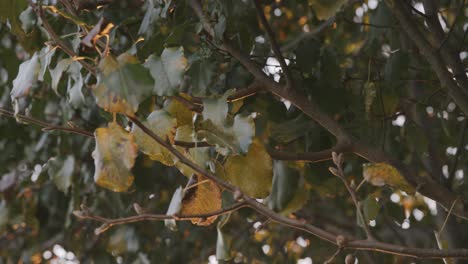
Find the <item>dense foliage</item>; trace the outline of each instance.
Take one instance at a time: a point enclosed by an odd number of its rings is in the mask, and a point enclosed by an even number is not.
[[[463,173],[467,168],[466,142],[468,105],[467,49],[468,7],[463,0],[386,1],[302,0],[283,1],[233,0],[146,0],[41,0],[0,0],[0,263],[38,263],[42,261],[100,263],[204,263],[230,260],[237,263],[321,263],[327,261],[341,263],[409,263],[413,257],[425,257],[424,263],[456,263],[449,257],[468,257],[468,210],[465,202],[468,192]]]

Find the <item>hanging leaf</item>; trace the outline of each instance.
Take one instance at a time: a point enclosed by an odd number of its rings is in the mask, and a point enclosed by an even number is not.
[[[195,174],[193,175],[194,180],[191,186],[195,186],[193,187],[187,186],[185,194],[182,203],[181,215],[190,215],[210,213],[222,209],[221,189],[213,182],[199,175]],[[202,226],[206,226],[212,224],[216,220],[217,216],[213,216],[203,219],[202,218],[193,220],[192,219],[192,223],[198,225]]]
[[[40,70],[38,74],[38,80],[40,81],[44,81],[44,76],[46,72],[47,68],[48,69],[51,62],[53,56],[54,56],[56,49],[51,47],[52,46],[46,46],[41,50],[39,54],[40,66]]]
[[[217,228],[217,233],[216,252],[216,259],[220,261],[227,261],[231,259],[230,247],[230,243],[226,236],[222,231],[221,228]]]
[[[267,204],[270,209],[280,212],[286,211],[288,214],[298,209],[304,205],[307,200],[305,194],[307,193],[303,190],[304,182],[301,177],[298,171],[288,166],[285,162],[281,161],[275,161],[273,167],[273,177],[272,190],[267,200]],[[296,199],[295,204],[291,204],[297,195],[301,199]]]
[[[58,94],[58,85],[62,76],[63,73],[68,69],[70,65],[74,62],[73,59],[63,59],[59,61],[54,69],[50,69],[49,71],[52,79],[51,86],[54,91]]]
[[[28,95],[31,89],[32,85],[36,83],[38,79],[38,75],[40,68],[39,57],[37,53],[34,53],[32,57],[28,60],[23,62],[19,67],[18,73],[17,77],[13,81],[13,88],[11,92],[11,97],[14,99],[22,97]]]
[[[55,158],[50,158],[47,164],[49,177],[50,176],[58,189],[66,194],[68,193],[68,190],[71,185],[72,181],[72,177],[74,170],[75,164],[75,160],[74,156],[70,155],[64,160]]]
[[[84,86],[84,82],[83,78],[81,74],[81,68],[82,68],[81,64],[75,61],[75,62],[70,65],[68,71],[68,76],[67,89],[68,97],[69,101],[72,106],[77,107],[82,104],[85,100],[84,96],[82,92],[82,87]]]
[[[133,115],[138,109],[139,104],[151,94],[152,87],[154,83],[148,72],[138,61],[136,57],[123,53],[116,59],[110,55],[103,58],[99,64],[99,68],[100,72],[98,78],[98,82],[93,90],[94,95],[97,103],[100,107],[109,112],[123,113],[129,115]]]
[[[183,79],[183,75],[187,66],[187,60],[184,55],[184,51],[182,47],[177,48],[165,48],[162,53],[160,57],[155,55],[151,55],[146,62],[144,66],[148,69],[155,81],[153,91],[154,94],[161,96],[168,96],[176,94],[180,85],[181,85]]]
[[[136,143],[141,151],[152,159],[160,162],[168,166],[174,166],[174,161],[173,154],[145,133],[137,126],[133,124],[132,132],[130,132],[134,135]],[[164,110],[157,110],[152,112],[144,123],[147,127],[160,137],[165,140],[169,140],[169,142],[173,143],[176,130],[177,120],[170,115]]]
[[[183,188],[181,186],[176,189],[176,190],[173,195],[167,211],[165,215],[175,215],[179,214],[179,213],[182,208],[182,200],[184,196]],[[169,228],[170,230],[174,231],[178,230],[177,229],[176,221],[173,219],[167,219],[169,220],[165,220],[165,226]]]
[[[133,135],[128,133],[116,123],[109,123],[108,128],[99,128],[95,130],[96,147],[92,154],[95,165],[94,181],[100,186],[116,192],[126,192],[133,182],[134,177],[130,171],[134,164],[137,154],[137,146]]]
[[[395,188],[400,189],[412,195],[415,191],[414,189],[399,172],[397,169],[390,165],[385,163],[375,163],[373,164],[363,164],[363,176],[365,180],[375,186],[381,186],[388,185]]]
[[[265,198],[270,192],[272,184],[273,173],[272,170],[272,161],[268,153],[261,142],[257,139],[255,139],[250,146],[248,153],[244,157],[243,155],[231,156],[228,157],[224,166],[224,170],[219,175],[232,184],[239,187],[243,192],[252,197],[259,198]]]

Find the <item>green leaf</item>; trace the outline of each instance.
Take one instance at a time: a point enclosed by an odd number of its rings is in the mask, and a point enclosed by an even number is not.
[[[137,154],[137,146],[134,142],[135,140],[133,135],[125,131],[116,123],[109,123],[108,128],[99,128],[95,130],[96,146],[92,154],[95,165],[94,181],[100,186],[115,192],[126,192],[133,182],[134,177],[130,171],[134,164]]]
[[[190,76],[190,83],[191,85],[190,90],[190,94],[196,96],[206,96],[208,88],[211,83],[213,78],[215,75],[216,65],[209,60],[198,60],[191,64],[187,74]]]
[[[203,110],[202,114],[204,120],[211,120],[214,125],[221,127],[225,125],[226,121],[227,114],[229,109],[227,101],[228,97],[233,94],[234,90],[229,90],[224,95],[219,98],[208,98],[203,100]]]
[[[132,132],[130,132],[134,135],[136,143],[141,151],[152,159],[160,162],[168,166],[174,166],[174,158],[172,153],[158,143],[145,133],[137,126],[133,124]],[[146,126],[156,134],[163,139],[167,139],[173,143],[176,130],[177,120],[164,110],[156,110],[150,114],[145,122],[143,122]]]
[[[140,64],[136,58],[128,54],[123,53],[116,59],[110,55],[102,59],[99,65],[100,72],[98,78],[98,82],[93,90],[94,95],[97,103],[100,107],[109,112],[114,112],[132,115],[138,110],[139,104],[151,94],[152,87],[154,83],[147,70]]]
[[[170,202],[166,215],[176,215],[181,211],[182,207],[182,200],[184,196],[184,192],[182,187],[180,186],[179,186],[174,193]],[[173,219],[169,219],[164,221],[166,227],[173,231],[176,231],[177,229],[176,221]]]
[[[34,11],[31,6],[29,6],[23,11],[22,11],[19,17],[19,19],[21,22],[21,26],[22,30],[26,33],[28,33],[32,31],[34,26],[36,22],[36,15],[34,12]]]
[[[73,155],[68,155],[65,160],[55,158],[51,158],[48,162],[48,168],[49,166],[48,173],[52,179],[58,189],[66,194],[67,194],[70,187],[72,183],[72,176],[74,171],[75,163],[75,159]]]
[[[32,85],[36,83],[38,79],[38,75],[40,68],[39,56],[35,52],[29,60],[22,62],[19,68],[17,77],[13,81],[13,88],[11,92],[12,99],[19,98],[28,95],[31,89]]]
[[[257,139],[252,142],[246,155],[229,156],[224,165],[224,171],[220,172],[220,176],[232,184],[239,187],[243,192],[252,197],[259,198],[265,198],[270,192],[272,184],[273,173],[272,170],[272,161],[268,153],[261,142]]]
[[[10,211],[8,205],[6,201],[2,199],[0,202],[0,232],[4,232],[7,225],[9,221]]]
[[[291,142],[301,137],[303,137],[313,129],[316,127],[315,123],[308,118],[304,115],[300,115],[295,118],[285,121],[281,123],[277,123],[271,122],[269,130],[271,138],[280,143],[284,143],[286,144]]]
[[[56,49],[51,47],[52,46],[47,46],[41,50],[39,57],[41,66],[38,75],[38,80],[40,81],[44,81],[44,76],[46,72],[47,69],[49,69],[49,65],[50,65],[52,58],[55,54]]]
[[[161,96],[165,95],[168,96],[176,94],[180,85],[181,85],[187,64],[187,60],[184,55],[184,51],[182,47],[177,48],[165,48],[162,53],[160,57],[155,55],[151,55],[145,63],[145,67],[148,69],[155,81],[153,91],[154,94]]]
[[[379,205],[375,198],[371,195],[369,195],[362,203],[362,207],[364,216],[366,220],[366,223],[368,223],[368,221],[376,219],[380,209]]]
[[[300,177],[299,173],[295,170],[289,167],[282,161],[275,161],[273,167],[273,180],[271,193],[269,197],[267,203],[269,208],[276,211],[280,211],[286,208],[287,204],[292,200],[299,186],[298,185]]]
[[[154,5],[153,0],[148,0],[150,1],[147,1],[146,11],[139,29],[138,31],[138,35],[144,35],[148,36],[154,31],[149,29],[152,25],[159,17],[161,10],[160,8],[154,8]]]
[[[227,261],[231,259],[232,257],[230,251],[230,245],[229,241],[224,233],[222,232],[221,228],[217,228],[217,233],[216,252],[216,259],[222,261]]]
[[[82,92],[82,88],[84,85],[84,81],[81,72],[82,67],[80,63],[76,62],[73,62],[68,69],[68,77],[67,90],[69,102],[72,106],[77,107],[82,104],[85,100],[84,96]]]
[[[73,59],[63,59],[59,61],[54,69],[50,69],[49,71],[52,79],[51,84],[52,89],[58,94],[58,85],[63,74],[69,67],[72,63],[74,63]]]
[[[233,125],[231,127],[227,126],[215,126],[211,120],[206,120],[197,124],[196,131],[197,129],[197,137],[201,140],[205,140],[209,143],[215,145],[218,152],[224,155],[231,153],[237,154],[247,152],[252,141],[252,139],[255,134],[255,125],[252,116],[243,117],[239,114],[235,116]]]

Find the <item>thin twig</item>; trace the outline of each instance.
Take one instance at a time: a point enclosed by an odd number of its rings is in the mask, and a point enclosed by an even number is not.
[[[331,167],[328,169],[336,176],[341,179],[341,180],[345,186],[356,208],[357,213],[359,218],[363,219],[363,226],[362,226],[366,234],[367,238],[371,240],[375,240],[375,239],[368,225],[367,220],[364,216],[363,212],[354,190],[349,184],[346,179],[344,172],[342,168],[343,162],[343,154],[336,154],[336,152],[333,152],[332,154],[334,165],[335,163],[336,167],[337,168]]]
[[[280,64],[284,74],[285,74],[286,80],[286,89],[291,89],[293,84],[293,81],[291,73],[283,56],[280,49],[275,37],[274,33],[269,24],[266,18],[262,7],[259,1],[260,0],[253,0],[254,5],[255,5],[258,16],[262,25],[266,32],[271,45],[272,49]]]
[[[53,130],[69,132],[89,137],[94,137],[94,136],[93,132],[88,131],[75,127],[68,127],[53,125],[37,119],[32,117],[30,117],[20,114],[16,114],[12,112],[5,109],[0,109],[0,115],[2,115],[13,118],[19,119],[19,120],[24,122],[34,124],[43,127],[42,131],[53,131]]]
[[[338,256],[342,249],[340,246],[331,257],[324,262],[324,264],[328,264],[332,263],[334,259]]]
[[[104,223],[94,231],[98,235],[106,231],[113,226],[121,225],[138,222],[145,221],[158,221],[172,219],[178,221],[184,221],[197,219],[202,218],[207,218],[215,216],[219,216],[231,213],[240,209],[247,206],[245,202],[239,202],[229,207],[208,213],[188,215],[176,215],[154,214],[140,214],[128,217],[113,219],[111,219],[91,214],[88,210],[84,211],[82,210],[74,211],[73,214],[80,219],[84,219],[97,221]]]
[[[438,232],[438,234],[442,234],[441,233],[444,229],[448,220],[450,215],[451,215],[452,211],[460,197],[456,198],[458,199],[455,199],[449,211],[448,212],[446,217],[443,223],[443,224]]]
[[[36,10],[36,14],[41,18],[43,25],[45,29],[52,39],[53,42],[66,53],[73,58],[76,58],[78,55],[59,37],[55,32],[49,23],[47,19],[43,9],[41,5],[37,6],[35,4],[31,4],[34,10],[35,9]],[[78,62],[92,74],[96,76],[97,72],[95,67],[83,60],[78,60]]]
[[[458,166],[459,159],[461,155],[465,148],[464,146],[465,136],[468,126],[468,120],[466,117],[464,121],[463,119],[462,127],[460,130],[459,139],[457,147],[457,151],[455,156],[453,165],[448,177],[447,182],[448,187],[451,188],[454,180],[456,171]]]

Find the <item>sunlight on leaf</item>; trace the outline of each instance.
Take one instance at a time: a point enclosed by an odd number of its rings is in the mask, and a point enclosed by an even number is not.
[[[137,146],[133,135],[127,132],[116,123],[109,123],[108,128],[99,128],[95,130],[96,147],[92,154],[95,165],[94,181],[100,186],[116,192],[126,192],[133,182],[134,177],[130,170],[133,166],[137,155]]]

